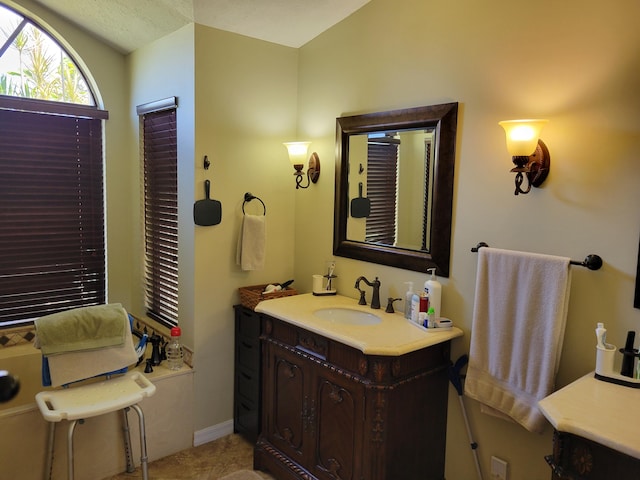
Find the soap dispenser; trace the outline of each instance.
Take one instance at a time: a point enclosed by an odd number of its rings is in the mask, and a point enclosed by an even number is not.
[[[435,274],[436,268],[427,269],[427,271],[431,272],[431,276],[429,280],[426,281],[424,285],[424,289],[427,293],[429,297],[429,304],[434,310],[436,319],[440,318],[441,310],[441,296],[442,288],[441,284],[437,280]]]
[[[412,314],[412,299],[414,294],[413,287],[413,282],[404,282],[408,285],[408,289],[405,295],[404,315],[406,319],[411,320]]]

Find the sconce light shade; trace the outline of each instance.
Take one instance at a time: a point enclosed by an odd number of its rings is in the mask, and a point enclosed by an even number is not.
[[[306,161],[308,148],[311,142],[285,142],[284,144],[287,148],[289,156],[289,159],[295,170],[294,174],[296,177],[296,189],[301,188],[308,188],[311,183],[317,183],[320,175],[320,161],[316,152],[312,153],[309,159],[307,174],[307,184],[303,186],[302,181],[304,174],[303,170],[305,159]]]
[[[507,150],[513,156],[528,156],[534,153],[536,149],[541,131],[548,121],[544,119],[526,119],[524,120],[511,120],[498,122],[504,129],[506,134]]]
[[[287,148],[289,156],[290,161],[292,165],[303,165],[306,160],[308,148],[311,142],[285,142],[284,144]]]
[[[539,187],[547,177],[550,166],[550,158],[547,146],[538,138],[542,129],[549,121],[545,119],[528,119],[524,120],[511,120],[498,122],[505,129],[507,147],[515,167],[510,171],[516,173],[515,184],[515,195],[529,193],[531,186]],[[526,190],[521,189],[525,174],[528,180],[528,186]]]

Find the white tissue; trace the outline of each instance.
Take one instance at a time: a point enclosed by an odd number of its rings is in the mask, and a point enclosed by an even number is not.
[[[283,290],[282,289],[281,285],[278,285],[270,284],[266,286],[264,292],[262,293],[270,293],[275,292]]]

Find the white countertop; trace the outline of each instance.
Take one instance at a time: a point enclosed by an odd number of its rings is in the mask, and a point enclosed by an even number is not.
[[[315,296],[311,294],[303,294],[262,301],[256,306],[255,311],[266,314],[360,350],[366,354],[392,356],[401,355],[450,340],[463,335],[463,331],[454,326],[450,329],[438,329],[428,331],[405,319],[402,313],[389,314],[384,311],[384,306],[379,310],[359,305],[357,300],[339,295],[331,296]],[[316,317],[312,312],[325,308],[347,308],[373,314],[381,318],[381,322],[373,325],[350,325],[335,323]]]
[[[637,408],[640,403],[640,389],[631,388],[602,381],[594,378],[593,371],[538,402],[540,409],[556,430],[577,435],[636,458],[640,458],[640,442],[638,438],[640,430],[640,417],[637,413]]]

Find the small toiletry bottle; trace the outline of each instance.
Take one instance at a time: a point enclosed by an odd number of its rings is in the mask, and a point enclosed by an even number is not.
[[[606,341],[606,329],[603,324],[599,322],[595,331],[597,340],[597,347],[603,349],[605,349]]]
[[[404,282],[409,286],[407,291],[405,295],[405,310],[404,314],[406,319],[411,320],[411,308],[412,298],[414,294],[413,287],[413,282]]]
[[[424,289],[427,293],[429,297],[429,305],[434,308],[436,318],[439,318],[441,313],[441,296],[442,288],[441,284],[437,280],[435,274],[435,268],[431,268],[426,271],[431,272],[431,277],[426,281],[424,285]]]
[[[417,295],[414,291],[411,302],[411,320],[416,323],[420,322],[419,321],[419,304],[420,302],[418,294]]]
[[[169,342],[166,347],[167,365],[170,370],[178,370],[182,367],[183,363],[183,353],[182,348],[180,343],[181,333],[181,329],[178,327],[172,327],[171,330],[171,338]]]
[[[430,305],[430,300],[428,295],[427,292],[421,292],[419,296],[419,312],[423,313],[427,313]]]
[[[426,327],[429,328],[436,328],[436,319],[435,310],[433,307],[429,307],[427,315],[427,323]]]
[[[426,322],[427,317],[427,313],[429,306],[429,298],[426,292],[422,291],[419,295],[419,309],[418,322],[417,320],[418,325],[424,326]]]

